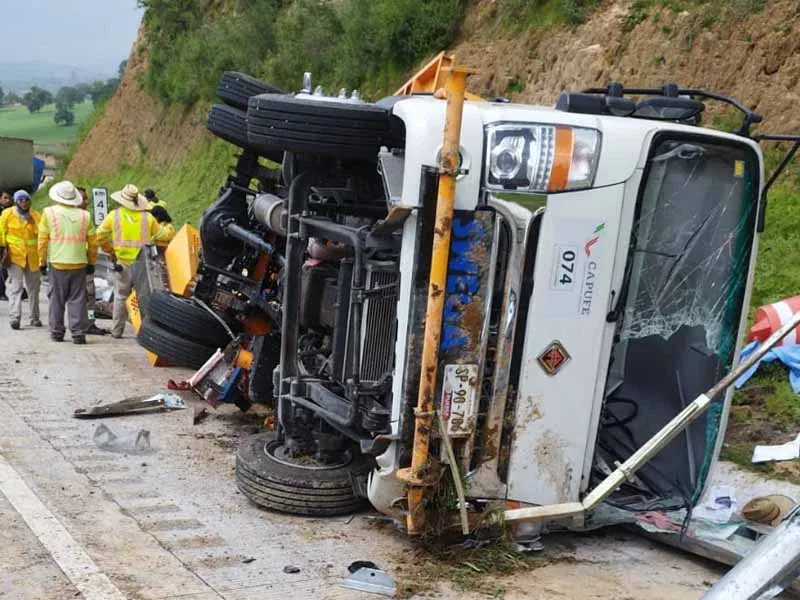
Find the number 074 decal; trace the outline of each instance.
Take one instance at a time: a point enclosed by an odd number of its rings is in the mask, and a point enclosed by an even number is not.
[[[554,248],[554,263],[552,271],[552,279],[550,283],[551,289],[561,291],[569,291],[573,290],[577,277],[578,246],[557,244]]]

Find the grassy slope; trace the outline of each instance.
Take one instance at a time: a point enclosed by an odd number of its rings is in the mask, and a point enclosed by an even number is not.
[[[85,102],[74,106],[75,122],[72,126],[59,126],[53,120],[55,109],[55,105],[48,105],[40,111],[32,114],[23,106],[15,106],[0,108],[0,136],[20,137],[34,140],[38,148],[59,150],[63,150],[77,135],[80,125],[89,118],[93,110],[92,102]]]
[[[230,168],[235,162],[236,148],[227,142],[215,139],[202,141],[169,170],[159,169],[144,163],[133,165],[123,165],[117,172],[79,179],[74,182],[89,189],[93,187],[107,187],[110,193],[120,189],[127,183],[133,183],[141,189],[152,188],[156,190],[160,198],[166,201],[170,214],[177,226],[186,222],[197,224],[202,213],[215,198],[219,188],[224,182]]]

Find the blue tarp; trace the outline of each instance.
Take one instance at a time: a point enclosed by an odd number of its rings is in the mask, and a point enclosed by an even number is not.
[[[791,345],[787,346],[777,346],[768,351],[759,361],[738,378],[735,385],[737,389],[741,388],[755,373],[762,362],[770,363],[777,360],[784,364],[789,370],[790,385],[795,393],[800,394],[800,345]],[[740,358],[744,360],[752,354],[758,346],[760,342],[754,341],[745,346],[742,350]]]
[[[37,157],[33,157],[33,189],[35,192],[38,188],[41,182],[45,166],[45,161]]]

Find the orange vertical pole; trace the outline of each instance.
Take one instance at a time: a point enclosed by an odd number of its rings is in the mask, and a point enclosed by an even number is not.
[[[453,66],[449,71],[446,87],[447,101],[443,147],[440,160],[440,171],[427,304],[421,366],[420,386],[415,414],[415,427],[411,468],[398,471],[398,477],[409,485],[407,527],[410,534],[421,534],[426,526],[423,501],[424,488],[431,485],[430,481],[426,482],[425,473],[428,464],[431,432],[434,426],[435,406],[434,400],[438,370],[438,357],[440,342],[454,207],[456,178],[458,174],[460,139],[466,80],[470,70]]]

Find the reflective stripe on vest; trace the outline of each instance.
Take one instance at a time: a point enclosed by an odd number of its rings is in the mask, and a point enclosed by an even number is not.
[[[48,250],[48,258],[50,262],[58,264],[86,264],[88,260],[87,243],[87,237],[89,225],[89,213],[81,209],[51,206],[45,209],[45,214],[50,228]],[[70,217],[80,215],[80,223]]]
[[[32,239],[24,240],[18,236],[6,235],[6,241],[10,243],[23,244],[23,243],[28,246],[35,247],[37,246],[37,239]]]
[[[139,239],[124,239],[123,234],[122,214],[120,210],[115,211],[114,226],[114,237],[113,244],[115,248],[140,248],[148,243],[149,237],[149,225],[146,212],[140,212],[140,235]]]
[[[80,228],[77,234],[69,235],[63,231],[63,227],[59,220],[56,212],[49,207],[50,213],[48,214],[54,218],[49,219],[52,230],[50,234],[50,242],[77,243],[85,244],[87,242],[88,220],[88,213],[85,211],[81,211],[81,221]]]

